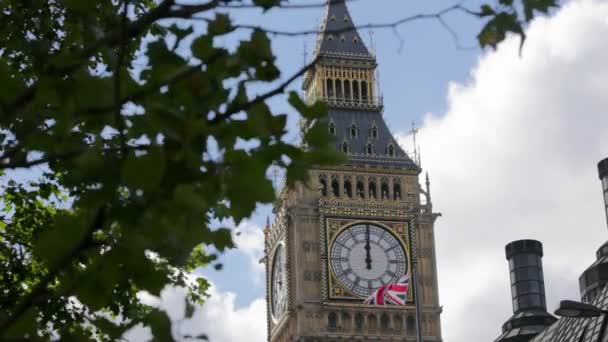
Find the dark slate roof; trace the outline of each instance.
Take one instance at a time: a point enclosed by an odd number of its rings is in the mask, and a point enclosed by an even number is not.
[[[494,342],[526,342],[543,331],[549,326],[555,322],[556,318],[545,311],[545,310],[536,309],[534,310],[528,310],[516,313],[502,326],[503,333]]]
[[[326,13],[320,28],[319,40],[317,46],[317,53],[329,55],[347,55],[373,58],[361,38],[357,31],[344,0],[328,0],[326,7]]]
[[[606,314],[600,316],[591,318],[573,318],[563,317],[529,342],[601,342],[606,341],[607,335],[606,331],[607,327],[604,322]],[[600,293],[591,304],[606,310],[608,309],[608,287],[604,287]]]
[[[418,167],[399,145],[389,130],[383,119],[381,112],[331,108],[329,111],[329,125],[335,125],[336,131],[336,138],[335,142],[336,148],[341,151],[344,142],[348,143],[349,151],[349,164],[417,169]],[[353,124],[357,127],[358,132],[356,137],[351,136],[351,128]],[[373,152],[371,155],[367,153],[367,146],[370,142],[373,147]],[[377,139],[372,138],[372,130],[374,126],[377,128]],[[389,156],[389,147],[391,144],[394,149],[394,156]]]

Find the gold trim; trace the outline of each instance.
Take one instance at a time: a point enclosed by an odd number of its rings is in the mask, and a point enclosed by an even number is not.
[[[331,263],[331,251],[337,237],[343,232],[351,227],[361,224],[372,224],[386,230],[396,238],[405,251],[407,262],[406,274],[411,271],[412,262],[411,253],[409,245],[409,236],[408,232],[410,228],[410,221],[378,221],[345,219],[333,217],[328,217],[326,220],[326,237],[327,249],[326,268],[330,270],[328,280],[328,299],[359,299],[366,298],[353,292],[347,288],[339,281]],[[412,291],[408,291],[408,302],[413,301]],[[351,296],[341,296],[340,293],[346,293]],[[331,228],[337,224],[340,228]]]

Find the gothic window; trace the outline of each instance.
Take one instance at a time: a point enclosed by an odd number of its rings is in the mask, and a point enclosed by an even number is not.
[[[334,123],[332,121],[329,125],[329,131],[330,135],[336,135],[336,128]]]
[[[328,315],[328,328],[329,330],[333,330],[337,329],[337,317],[336,313],[332,312],[331,311]]]
[[[327,182],[325,178],[323,177],[324,178],[320,178],[321,192],[323,196],[327,196]]]
[[[372,139],[378,139],[378,129],[376,125],[374,124],[371,129],[371,135]]]
[[[388,199],[389,197],[389,186],[387,181],[385,180],[383,180],[381,184],[381,198],[384,199]]]
[[[346,195],[350,198],[352,198],[352,186],[351,181],[347,179],[344,183],[344,190]]]
[[[400,182],[396,179],[395,178],[393,185],[393,199],[396,200],[400,200],[401,198],[401,187]]]
[[[364,186],[363,182],[359,180],[356,185],[356,190],[357,198],[364,198]]]
[[[388,154],[390,157],[394,157],[395,153],[395,150],[393,145],[391,143],[388,148]]]
[[[359,100],[360,99],[359,86],[359,82],[357,81],[353,81],[352,84],[353,92],[353,96],[355,100]]]
[[[343,142],[342,146],[342,150],[344,153],[348,153],[349,151],[349,147],[347,142]]]
[[[363,315],[359,313],[358,312],[355,316],[355,329],[357,330],[361,330],[363,329],[364,319]]]
[[[335,179],[333,179],[331,184],[332,190],[333,195],[337,197],[339,196],[339,185],[337,180]]]
[[[383,314],[381,317],[380,322],[380,326],[383,331],[386,331],[389,327],[390,320],[388,316],[389,315]]]
[[[400,331],[402,328],[403,327],[402,316],[398,315],[395,315],[393,321],[393,326],[395,330]]]
[[[373,153],[373,145],[370,143],[368,143],[366,148],[366,152],[368,155],[372,155]]]
[[[358,43],[358,41],[357,37],[353,37],[353,43]]]
[[[371,314],[370,314],[367,319],[369,329],[372,330],[378,329],[377,328],[377,319],[375,315]]]
[[[351,317],[348,313],[343,313],[341,318],[341,322],[344,329],[348,331],[349,330],[352,328],[352,324]]]
[[[336,20],[335,14],[334,16],[333,14],[330,20],[333,22],[337,21]]]
[[[344,83],[344,90],[346,100],[351,98],[351,93],[350,84],[349,80],[345,80]]]
[[[340,38],[341,43],[342,42],[345,42],[346,39],[344,35],[343,34]]]
[[[343,21],[348,23],[349,21],[348,16],[345,15],[344,19],[345,20]]]
[[[352,124],[350,130],[350,134],[351,138],[357,138],[358,134],[358,130],[356,125],[354,124]]]
[[[331,78],[329,78],[326,80],[327,96],[330,97],[330,98],[334,96],[334,92],[333,81]]]
[[[406,320],[406,330],[408,335],[414,335],[416,330],[416,326],[415,319],[413,316],[408,316]]]
[[[333,39],[333,35],[329,34],[331,35],[328,35],[328,41],[332,41]]]
[[[376,198],[376,185],[375,181],[371,180],[369,183],[369,198]]]
[[[368,97],[367,81],[362,81],[361,84],[361,98],[363,101],[367,101]]]
[[[336,79],[335,86],[336,97],[338,98],[342,98],[342,82],[338,79]]]

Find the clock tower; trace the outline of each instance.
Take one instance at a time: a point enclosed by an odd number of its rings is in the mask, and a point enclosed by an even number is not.
[[[299,184],[292,190],[284,189],[275,210],[275,221],[265,229],[268,321],[268,339],[273,342],[294,341],[345,341],[372,339],[386,341],[416,341],[419,334],[425,342],[442,341],[441,335],[434,236],[434,221],[440,214],[433,214],[428,177],[424,188],[419,184],[420,166],[398,144],[383,119],[384,107],[375,79],[376,59],[365,45],[355,27],[344,0],[328,0],[315,49],[316,65],[304,75],[303,87],[308,101],[324,100],[328,106],[327,130],[335,139],[335,148],[347,154],[347,160],[342,166],[312,170],[309,184]],[[409,273],[415,274],[415,291],[410,288],[404,305],[367,305],[362,302],[376,289]]]

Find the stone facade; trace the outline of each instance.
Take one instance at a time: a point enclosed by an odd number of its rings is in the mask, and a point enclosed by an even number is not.
[[[276,219],[265,229],[269,341],[348,341],[353,340],[416,341],[418,325],[425,341],[442,341],[440,321],[441,307],[439,303],[434,228],[434,223],[439,214],[433,213],[428,176],[424,190],[419,181],[420,168],[398,145],[384,122],[381,97],[376,94],[374,71],[377,62],[361,41],[343,0],[329,0],[327,6],[316,51],[317,65],[305,75],[304,88],[309,100],[324,99],[329,107],[328,131],[336,137],[336,148],[347,154],[348,161],[340,167],[312,170],[308,184],[297,184],[293,190],[283,189],[275,209]],[[365,298],[342,285],[332,268],[330,249],[338,233],[358,224],[371,225],[394,237],[406,255],[408,270],[416,269],[417,295],[410,289],[405,306],[362,304]],[[277,270],[274,262],[277,252],[283,248],[286,252],[285,270]],[[416,323],[416,297],[419,302],[421,321]],[[285,311],[275,309],[284,303]],[[370,239],[368,230],[367,247],[369,252]]]

